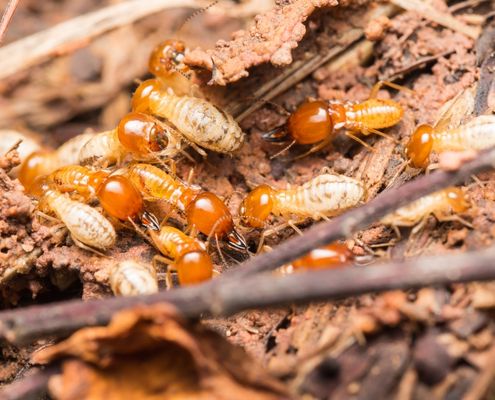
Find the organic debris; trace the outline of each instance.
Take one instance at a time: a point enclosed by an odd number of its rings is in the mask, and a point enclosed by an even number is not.
[[[34,363],[48,363],[62,358],[62,374],[52,377],[49,383],[50,393],[56,399],[107,399],[110,393],[110,398],[155,399],[181,399],[185,398],[206,399],[255,399],[264,400],[288,398],[283,386],[264,372],[241,348],[231,345],[219,335],[198,324],[188,323],[181,319],[175,310],[165,305],[158,305],[150,307],[139,307],[116,314],[109,326],[82,329],[63,342],[43,349],[33,355]]]
[[[109,327],[83,329],[66,341],[38,352],[34,359],[62,365],[62,373],[48,368],[54,398],[109,397],[108,388],[121,397],[153,398],[174,389],[197,398],[236,398],[227,391],[233,389],[239,398],[418,398],[479,399],[489,397],[495,369],[493,283],[449,283],[453,281],[491,278],[492,255],[481,250],[492,249],[495,236],[495,181],[493,172],[477,172],[493,164],[493,151],[473,157],[473,153],[445,154],[430,160],[455,173],[439,171],[402,186],[424,172],[409,165],[405,148],[415,127],[423,122],[449,129],[470,121],[479,110],[490,111],[493,95],[491,19],[482,20],[493,11],[491,2],[394,1],[404,6],[421,5],[420,13],[372,1],[279,1],[274,9],[249,21],[211,8],[176,32],[191,11],[177,10],[160,13],[97,38],[92,44],[78,43],[82,48],[1,81],[0,120],[8,129],[35,130],[35,143],[52,148],[90,127],[97,132],[112,128],[128,109],[134,79],[146,80],[146,62],[152,46],[165,39],[180,37],[192,49],[185,58],[201,79],[223,87],[199,87],[206,97],[218,99],[218,106],[241,117],[247,141],[238,153],[227,156],[211,153],[204,160],[194,155],[177,163],[177,176],[185,180],[194,168],[193,181],[224,198],[233,216],[246,193],[261,183],[281,189],[308,181],[325,168],[362,181],[367,187],[367,206],[383,206],[380,200],[409,201],[418,190],[433,190],[433,185],[460,182],[473,206],[449,221],[426,215],[418,228],[394,230],[375,221],[359,232],[350,232],[355,214],[350,213],[332,233],[345,238],[356,259],[356,265],[328,275],[315,286],[329,296],[344,292],[345,298],[324,303],[248,311],[245,307],[289,302],[290,296],[301,301],[312,273],[285,276],[254,274],[236,268],[237,260],[228,253],[218,257],[210,245],[217,270],[233,272],[206,285],[155,294],[160,300],[175,302],[193,317],[203,317],[203,325],[186,322],[165,306],[140,307],[117,314]],[[64,230],[34,211],[35,204],[5,172],[16,165],[14,155],[0,160],[0,229],[5,247],[0,258],[2,299],[6,306],[68,298],[99,299],[111,296],[109,278],[114,262],[135,258],[150,263],[156,251],[133,230],[118,224],[120,238],[105,258],[76,247]],[[381,88],[377,97],[396,101],[405,110],[401,122],[385,131],[393,140],[373,135],[362,137],[368,148],[338,132],[329,146],[298,160],[307,148],[296,145],[276,157],[282,146],[262,140],[262,134],[284,124],[289,114],[307,99],[366,101],[372,87],[380,78],[397,82],[416,93]],[[44,337],[33,347],[46,346],[48,339],[87,324],[105,324],[118,308],[158,298],[116,298],[103,302],[47,304],[14,316],[15,309],[2,313],[0,330],[9,341]],[[10,41],[26,36],[31,25],[39,30],[95,9],[101,2],[82,0],[56,3],[23,0],[18,7],[19,24],[14,20],[5,40]],[[5,348],[2,382],[42,387],[46,379],[26,360],[34,347]],[[312,243],[305,235],[295,247],[276,249],[295,233],[285,228],[264,240],[274,250],[250,263],[267,272],[271,254],[278,261]],[[239,227],[252,252],[256,251],[261,231]],[[203,326],[206,325],[249,353],[254,361]],[[370,290],[398,289],[390,293],[365,294],[364,281]],[[403,197],[393,200],[386,196],[401,186]],[[164,271],[158,270],[159,288],[164,289]],[[212,43],[233,33],[233,41]],[[219,316],[240,310],[244,311],[228,318]],[[308,221],[299,227],[303,232],[312,224]],[[442,284],[419,290],[433,281]],[[476,85],[481,72],[484,84]],[[257,365],[267,366],[266,375]],[[481,40],[473,40],[481,29]]]

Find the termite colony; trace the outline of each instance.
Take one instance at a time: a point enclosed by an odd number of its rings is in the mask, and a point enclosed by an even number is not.
[[[35,198],[42,218],[56,218],[66,226],[74,242],[81,247],[105,256],[117,242],[119,229],[129,229],[141,235],[157,249],[157,253],[152,266],[136,260],[118,261],[110,267],[109,284],[116,295],[133,295],[157,292],[159,276],[164,274],[167,288],[174,286],[172,272],[176,272],[176,281],[181,285],[195,284],[211,279],[216,271],[216,263],[224,261],[224,252],[235,252],[244,257],[260,251],[267,236],[288,226],[299,233],[301,222],[324,220],[334,217],[368,200],[366,184],[358,179],[325,171],[300,185],[283,189],[264,184],[256,186],[244,197],[236,214],[232,215],[225,201],[213,193],[177,176],[175,172],[175,159],[192,156],[186,152],[189,147],[205,158],[208,150],[232,156],[244,144],[245,136],[234,117],[204,98],[191,80],[194,71],[184,64],[185,44],[178,40],[166,40],[154,49],[149,60],[149,72],[156,77],[140,82],[132,97],[132,111],[123,117],[115,128],[104,132],[83,134],[70,140],[54,151],[34,151],[24,161],[19,172],[19,179],[28,193]],[[376,98],[380,87],[386,85],[399,90],[410,90],[389,82],[379,82],[373,88],[368,99],[360,103],[317,100],[305,101],[290,115],[284,125],[264,134],[263,138],[270,142],[286,142],[291,145],[311,146],[305,155],[319,151],[332,141],[339,130],[352,139],[371,149],[364,139],[371,134],[397,141],[383,130],[399,124],[404,114],[404,108],[394,100]],[[440,125],[419,125],[405,148],[408,166],[425,169],[430,166],[430,156],[448,150],[478,150],[495,144],[495,116],[480,116],[463,125],[446,129]],[[423,198],[383,218],[380,223],[395,228],[420,226],[427,216],[433,215],[440,221],[459,219],[470,206],[463,189],[451,187]],[[315,250],[286,266],[289,271],[337,267],[351,263],[354,255],[345,244],[335,242]],[[253,246],[248,246],[242,232],[259,231],[259,241]],[[166,209],[158,218],[155,208]],[[270,224],[275,217],[281,224]]]

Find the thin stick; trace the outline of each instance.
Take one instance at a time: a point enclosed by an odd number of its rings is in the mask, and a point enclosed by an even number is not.
[[[130,0],[107,7],[63,22],[53,27],[12,43],[0,49],[0,80],[19,71],[35,65],[54,55],[65,54],[85,45],[91,40],[107,31],[129,24],[149,15],[165,9],[178,7],[201,8],[196,0]]]
[[[0,45],[2,42],[8,27],[15,12],[17,7],[20,0],[10,0],[4,12],[0,21]]]
[[[466,25],[448,13],[444,13],[434,8],[429,4],[421,0],[391,0],[391,3],[406,10],[416,12],[426,19],[463,34],[473,39],[477,38],[479,34],[479,29]]]
[[[47,393],[47,385],[50,377],[60,370],[56,367],[49,367],[33,373],[21,379],[16,380],[12,383],[3,387],[0,391],[0,398],[4,400],[38,399],[44,398]]]
[[[0,335],[13,343],[21,343],[48,335],[63,335],[88,325],[100,325],[108,323],[114,313],[130,306],[167,302],[177,307],[184,316],[196,318],[206,313],[227,316],[248,309],[287,305],[295,303],[300,304],[318,300],[329,300],[388,290],[417,288],[438,284],[448,284],[456,282],[491,280],[495,279],[493,260],[495,256],[495,246],[484,251],[428,257],[361,268],[347,268],[294,274],[282,277],[276,276],[256,275],[243,279],[223,280],[221,284],[208,284],[177,289],[146,296],[130,297],[120,297],[102,300],[83,302],[79,300],[45,305],[32,306],[27,308],[0,313]]]

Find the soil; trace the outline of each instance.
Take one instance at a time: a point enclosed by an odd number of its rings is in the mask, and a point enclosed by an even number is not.
[[[212,69],[211,58],[221,72],[213,77],[206,72],[201,89],[221,106],[241,112],[251,105],[258,90],[295,63],[323,55],[337,45],[350,29],[361,29],[373,43],[371,52],[344,44],[349,59],[341,66],[332,59],[318,67],[310,75],[270,101],[277,104],[263,103],[240,122],[248,138],[241,150],[232,156],[210,153],[205,161],[193,153],[194,162],[186,159],[179,161],[177,174],[185,179],[193,168],[193,182],[226,199],[234,216],[244,195],[262,182],[280,188],[304,183],[326,168],[362,180],[368,189],[367,201],[382,191],[412,179],[421,172],[405,166],[405,146],[416,124],[436,122],[443,105],[478,80],[480,73],[475,40],[427,20],[414,12],[391,11],[388,16],[369,17],[386,5],[368,1],[325,2],[294,0],[285,8],[256,19],[256,25],[249,28],[250,19],[200,14],[179,33],[194,51],[189,54],[189,64]],[[300,398],[411,398],[483,398],[489,394],[493,377],[495,321],[490,311],[495,307],[492,284],[471,283],[403,292],[399,291],[286,309],[245,312],[227,319],[210,319],[203,322],[246,350]],[[24,130],[52,148],[87,129],[102,131],[113,127],[128,110],[135,79],[146,79],[147,54],[160,39],[172,36],[190,11],[176,10],[160,13],[107,34],[75,52],[14,75],[0,83],[0,124],[3,128]],[[19,182],[6,173],[19,162],[10,155],[0,159],[0,299],[4,308],[71,298],[87,299],[109,297],[108,270],[116,260],[135,258],[151,261],[156,252],[139,234],[123,225],[116,245],[105,258],[76,247],[59,223],[41,218]],[[340,134],[326,149],[300,159],[295,157],[308,149],[296,147],[273,159],[282,146],[265,142],[260,134],[284,123],[287,114],[308,98],[362,101],[368,98],[372,85],[380,80],[392,80],[415,92],[381,89],[378,97],[395,99],[405,110],[403,121],[386,131],[397,142],[373,135],[364,138],[371,150]],[[492,244],[495,236],[495,181],[493,173],[485,173],[464,184],[474,206],[461,216],[471,227],[458,222],[439,222],[432,216],[418,233],[402,228],[400,241],[392,229],[377,223],[346,241],[358,260],[357,268],[371,268],[374,261],[482,249]],[[112,3],[91,1],[46,1],[22,0],[5,40],[11,42],[62,21]],[[24,375],[30,368],[28,359],[34,347],[4,347],[1,354],[0,383],[6,384]],[[233,269],[240,260],[226,252],[226,263],[212,250],[218,270]],[[269,35],[271,26],[285,23],[286,31],[260,46],[258,38]],[[266,245],[273,247],[295,233],[288,228],[266,239]],[[260,231],[242,229],[252,251],[256,250]],[[460,9],[457,14],[487,14],[489,4],[483,3],[475,8]],[[431,3],[443,13],[453,4],[438,0]],[[214,88],[206,82],[221,84],[226,88]],[[246,57],[246,47],[257,56]],[[41,341],[34,348],[45,346]],[[234,33],[232,42],[226,41]]]

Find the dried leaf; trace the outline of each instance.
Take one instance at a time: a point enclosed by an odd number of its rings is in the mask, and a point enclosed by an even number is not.
[[[282,385],[262,371],[241,349],[233,346],[217,334],[201,325],[187,323],[168,305],[162,304],[148,307],[143,306],[117,313],[108,326],[82,329],[63,342],[42,350],[33,356],[35,362],[46,363],[59,358],[73,357],[62,362],[62,374],[51,379],[49,386],[52,396],[57,399],[120,399],[124,398],[141,399],[254,399],[267,400],[288,398]]]

